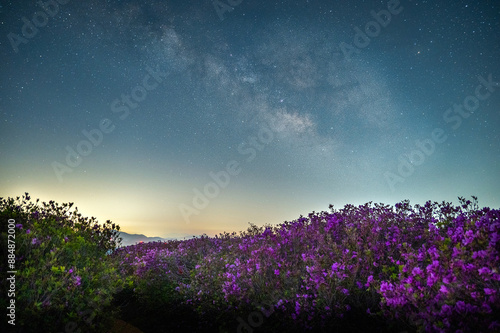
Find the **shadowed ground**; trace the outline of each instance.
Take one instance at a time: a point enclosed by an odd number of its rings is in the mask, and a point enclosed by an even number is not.
[[[136,327],[120,319],[116,319],[114,323],[113,327],[110,333],[144,333]]]

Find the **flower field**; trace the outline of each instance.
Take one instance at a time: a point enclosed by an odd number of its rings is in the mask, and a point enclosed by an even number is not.
[[[404,201],[393,206],[370,203],[317,213],[275,226],[251,226],[247,231],[210,237],[204,236],[182,241],[146,243],[125,247],[106,247],[101,238],[94,250],[101,255],[92,262],[84,262],[82,258],[62,255],[78,236],[72,236],[69,225],[65,233],[54,231],[50,246],[45,245],[45,256],[54,259],[44,265],[63,266],[58,260],[66,260],[66,265],[55,272],[37,270],[40,265],[27,260],[20,269],[33,286],[54,283],[54,297],[43,299],[39,294],[23,299],[34,313],[54,315],[75,308],[73,317],[59,319],[61,324],[76,319],[85,299],[101,309],[96,318],[102,315],[113,297],[111,314],[128,320],[145,332],[167,331],[260,332],[296,331],[397,332],[492,332],[500,330],[500,210],[478,207],[475,197],[473,202],[460,198],[460,206],[429,202],[421,206]],[[44,243],[38,244],[43,228],[31,227],[30,233],[22,233],[28,255]],[[90,244],[103,235],[109,236],[115,226],[100,230],[87,239]],[[50,280],[53,275],[61,276],[61,286]],[[51,246],[61,255],[51,255]]]
[[[499,313],[500,307],[499,290],[500,210],[480,209],[469,201],[461,200],[461,207],[429,202],[423,206],[411,207],[407,201],[392,206],[366,204],[358,207],[347,206],[339,210],[317,213],[272,227],[252,227],[240,234],[222,234],[215,238],[204,237],[174,242],[141,244],[119,249],[114,254],[123,275],[132,277],[141,286],[135,290],[146,302],[160,288],[169,286],[176,299],[199,310],[200,315],[208,314],[228,331],[259,329],[272,331],[279,327],[322,330],[329,328],[343,329],[363,318],[363,325],[384,324],[386,328],[429,331],[494,331],[500,328]],[[255,310],[253,317],[247,318]]]

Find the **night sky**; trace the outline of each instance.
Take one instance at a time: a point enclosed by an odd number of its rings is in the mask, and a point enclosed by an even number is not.
[[[405,199],[421,204],[428,200],[458,202],[457,197],[477,195],[481,206],[500,207],[500,82],[500,1],[334,1],[330,0],[288,1],[235,0],[205,1],[98,1],[54,0],[41,3],[34,1],[3,1],[0,10],[0,162],[0,197],[29,194],[34,198],[74,203],[84,215],[118,223],[123,231],[163,237],[208,234],[246,230],[249,222],[259,225],[280,223],[316,211],[371,201],[392,204]]]

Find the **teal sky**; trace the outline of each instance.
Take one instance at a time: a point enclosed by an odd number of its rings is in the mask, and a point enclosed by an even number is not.
[[[34,199],[74,202],[83,214],[118,223],[123,231],[163,237],[208,234],[245,230],[249,222],[260,225],[294,219],[313,211],[328,210],[328,205],[361,204],[370,201],[391,204],[407,199],[420,204],[428,200],[457,202],[457,197],[477,195],[481,206],[500,207],[500,39],[500,4],[489,2],[472,3],[464,1],[359,1],[352,3],[319,0],[282,2],[268,1],[204,1],[61,1],[47,1],[43,7],[34,1],[20,2],[6,1],[0,8],[0,56],[3,64],[0,70],[0,196],[18,196],[28,191]]]

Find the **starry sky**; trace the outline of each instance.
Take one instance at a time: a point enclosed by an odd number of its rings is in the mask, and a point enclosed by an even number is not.
[[[3,1],[0,7],[0,197],[30,193],[33,198],[74,203],[84,215],[118,223],[123,231],[161,237],[174,237],[246,230],[249,222],[259,225],[280,223],[316,211],[371,201],[392,204],[405,199],[421,204],[428,200],[457,202],[457,197],[477,195],[481,206],[500,208],[500,3],[496,1],[414,1],[258,0],[176,1],[140,0],[104,1],[51,0],[40,3],[29,1]]]

